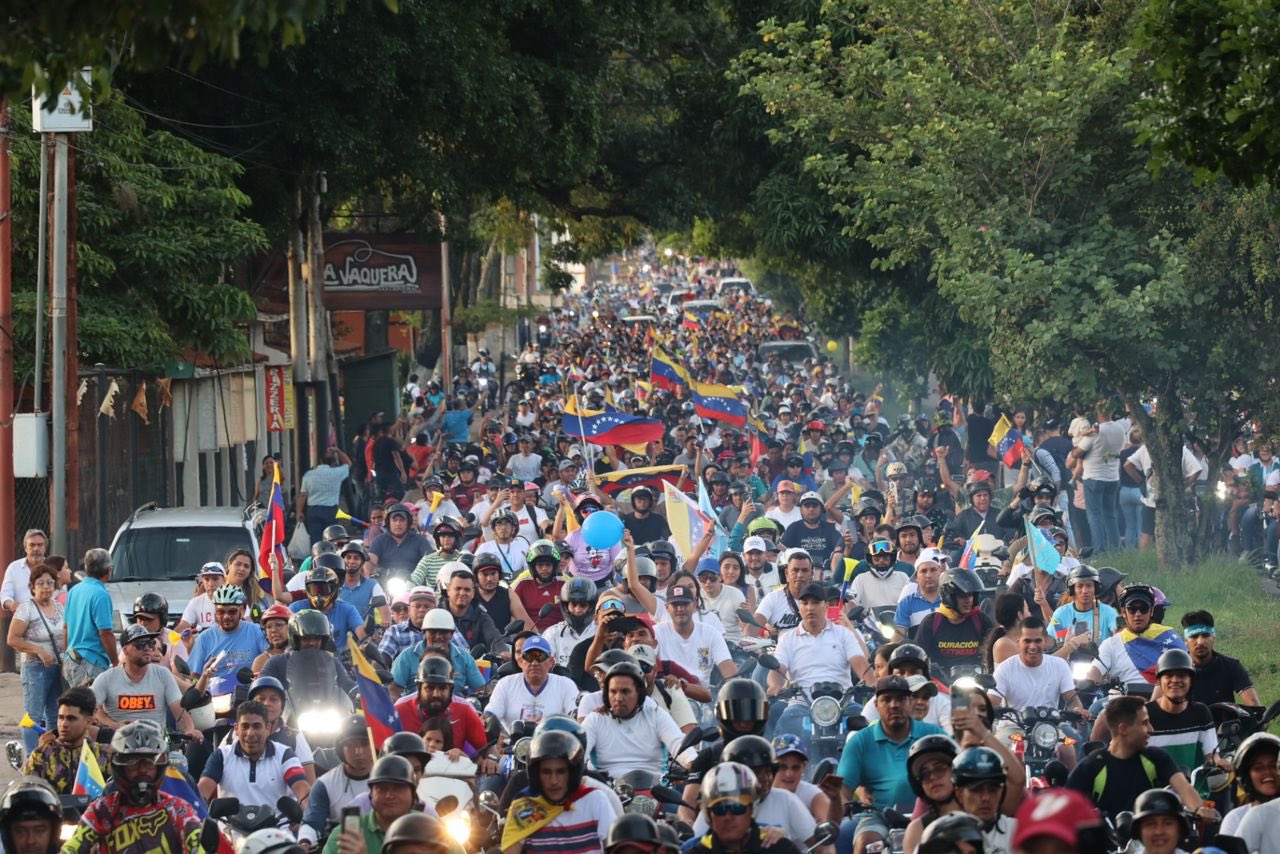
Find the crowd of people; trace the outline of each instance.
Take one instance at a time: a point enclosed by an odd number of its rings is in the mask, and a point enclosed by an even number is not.
[[[245,854],[324,848],[326,854],[460,850],[418,788],[435,763],[474,762],[475,787],[500,799],[502,852],[799,851],[880,852],[901,814],[905,854],[1087,851],[1113,845],[1117,821],[1152,854],[1170,854],[1208,826],[1242,837],[1251,852],[1274,849],[1279,739],[1259,732],[1228,755],[1220,754],[1213,704],[1261,705],[1246,669],[1218,648],[1213,614],[1188,609],[1176,628],[1166,624],[1163,592],[1101,564],[1109,551],[1143,546],[1153,530],[1150,460],[1126,414],[1106,400],[1086,412],[1000,411],[944,393],[929,414],[888,419],[882,387],[856,390],[805,336],[802,320],[780,313],[725,265],[648,253],[625,280],[567,296],[523,349],[505,387],[488,352],[447,378],[408,377],[402,414],[374,413],[344,450],[329,447],[303,476],[292,507],[308,553],[294,570],[272,556],[264,586],[255,554],[210,555],[181,614],[154,592],[139,597],[123,632],[112,628],[109,552],[89,550],[79,584],[46,553],[43,533],[28,532],[25,557],[9,567],[0,596],[15,612],[8,643],[23,654],[27,775],[0,797],[0,838],[9,853],[196,851],[201,804],[222,796],[265,805],[296,798],[302,821],[247,837]],[[1266,442],[1233,447],[1230,529],[1242,548],[1274,547],[1274,512],[1240,484],[1273,490],[1280,475]],[[296,725],[302,667],[360,709],[337,728],[331,761]],[[1002,709],[1061,708],[1074,722],[1056,749],[1061,769],[1032,781],[1021,756],[1026,734]],[[683,786],[677,815],[626,810],[609,782],[635,772]],[[57,838],[58,796],[70,793],[88,756],[113,779],[64,843]],[[811,701],[831,684],[845,706],[836,755],[818,756]],[[1244,795],[1225,818],[1188,775],[1209,765],[1233,770]],[[189,801],[168,791],[173,734],[182,738]],[[379,672],[390,711],[373,724],[368,682],[360,661]],[[1204,466],[1192,444],[1183,456],[1189,496]],[[271,494],[275,461],[266,459],[259,495]],[[204,717],[223,697],[222,730]]]

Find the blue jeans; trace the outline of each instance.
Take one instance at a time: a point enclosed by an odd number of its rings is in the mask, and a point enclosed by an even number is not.
[[[1118,498],[1119,481],[1084,480],[1086,510],[1095,554],[1120,547]]]
[[[1123,541],[1126,548],[1137,549],[1139,545],[1141,530],[1141,518],[1142,512],[1141,489],[1136,487],[1121,487],[1119,491],[1119,507],[1124,524]]]
[[[24,711],[38,724],[49,730],[56,731],[57,723],[58,699],[62,692],[60,668],[56,662],[51,666],[46,666],[36,660],[23,663],[21,669]],[[28,755],[37,745],[39,735],[31,729],[22,728],[24,746]]]

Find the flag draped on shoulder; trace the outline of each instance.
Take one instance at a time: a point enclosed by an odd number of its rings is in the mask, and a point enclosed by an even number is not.
[[[348,648],[350,652],[354,672],[359,690],[360,700],[371,735],[375,752],[382,747],[384,741],[399,730],[398,719],[388,690],[383,684],[373,667],[360,650],[353,635],[348,635]]]

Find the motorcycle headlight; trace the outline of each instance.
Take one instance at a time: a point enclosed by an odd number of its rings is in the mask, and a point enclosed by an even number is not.
[[[391,598],[393,600],[409,590],[409,585],[407,579],[400,577],[394,577],[387,580],[385,584],[386,591]]]
[[[60,827],[59,837],[61,841],[65,842],[71,839],[77,828],[78,824],[63,822]]]
[[[234,703],[234,693],[228,693],[212,697],[212,708],[215,714],[220,715],[227,714],[232,711]]]
[[[443,822],[448,836],[460,845],[464,846],[469,842],[471,834],[470,821],[470,815],[464,810],[456,810],[443,818]]]
[[[512,753],[515,759],[522,763],[527,763],[528,758],[531,747],[531,737],[524,737],[517,741],[512,748]]]
[[[1051,749],[1056,747],[1058,740],[1058,730],[1054,725],[1046,722],[1042,722],[1033,726],[1031,734],[1033,743],[1038,747],[1045,750]]]
[[[1083,681],[1089,678],[1089,675],[1092,665],[1091,661],[1077,661],[1072,663],[1071,668],[1073,681]]]
[[[309,710],[300,714],[298,720],[298,729],[308,736],[327,736],[336,735],[341,729],[343,717],[336,709],[327,708]]]
[[[813,723],[822,726],[831,726],[839,720],[841,710],[839,702],[831,697],[821,697],[813,701],[810,711]]]

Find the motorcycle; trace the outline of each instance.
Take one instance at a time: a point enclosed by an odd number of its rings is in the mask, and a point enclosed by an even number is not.
[[[613,782],[612,787],[623,805],[625,814],[642,814],[656,819],[662,810],[662,805],[677,807],[684,803],[680,793],[669,787],[661,784],[661,780],[657,774],[641,769],[636,769],[623,775]]]
[[[865,847],[866,854],[902,854],[904,846],[905,830],[910,822],[910,817],[893,808],[879,809],[871,805],[854,800],[845,806],[845,815],[856,821],[855,816],[865,813],[877,814],[890,831],[888,836],[880,841],[870,843]],[[821,829],[825,825],[835,828],[833,824],[825,822],[817,827]]]
[[[285,796],[277,801],[274,808],[270,805],[241,804],[237,798],[215,798],[209,805],[209,818],[219,823],[232,843],[239,847],[239,842],[257,830],[280,826],[282,817],[289,824],[300,823],[304,811],[295,799]],[[217,843],[212,847],[204,850],[216,850]]]
[[[418,798],[424,803],[431,805],[440,817],[450,838],[465,849],[474,850],[473,837],[479,823],[473,819],[476,808],[474,801],[474,783],[478,770],[476,763],[465,756],[453,763],[444,752],[436,752],[425,767],[417,789]]]
[[[849,710],[849,705],[855,695],[855,688],[842,689],[837,682],[817,682],[807,691],[801,686],[793,686],[780,692],[776,696],[780,701],[795,698],[808,703],[808,712],[805,718],[805,740],[809,747],[808,757],[813,766],[811,782],[817,784],[827,772],[827,766],[838,761],[848,735],[867,724],[858,712]]]
[[[336,739],[346,718],[352,713],[353,705],[351,699],[337,686],[337,668],[342,666],[336,656],[319,649],[302,649],[291,652],[287,665],[288,688],[285,715],[288,725],[302,732],[313,750],[318,775],[340,764],[336,749]]]
[[[1080,713],[1043,706],[1029,706],[1022,709],[1000,708],[996,717],[1010,720],[1019,728],[1009,734],[1014,753],[1024,764],[1026,771],[1026,785],[1030,790],[1065,785],[1067,769],[1057,756],[1058,746],[1063,745],[1075,747],[1077,739],[1063,732],[1063,722],[1080,723],[1084,718]]]

